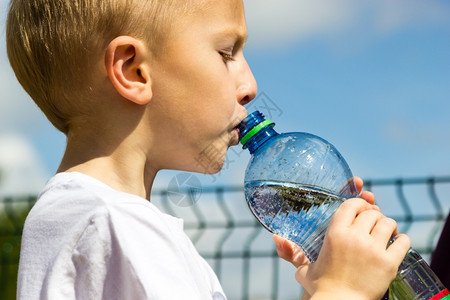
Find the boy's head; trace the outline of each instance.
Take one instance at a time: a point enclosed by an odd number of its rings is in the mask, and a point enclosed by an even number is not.
[[[112,39],[121,35],[129,35],[145,41],[150,47],[154,56],[164,50],[165,44],[170,37],[171,27],[179,15],[186,15],[201,7],[201,1],[159,0],[79,0],[63,1],[59,0],[11,0],[7,24],[7,48],[9,60],[20,83],[57,129],[65,133],[69,130],[71,120],[79,114],[87,114],[90,106],[86,99],[92,99],[95,65],[102,60],[106,49]]]
[[[238,143],[239,134],[234,127],[247,115],[243,106],[255,97],[257,89],[255,80],[243,54],[247,34],[242,0],[45,0],[12,0],[7,29],[8,55],[19,80],[54,125],[68,135],[68,146],[76,140],[76,151],[84,153],[80,144],[85,144],[85,149],[98,156],[107,156],[114,152],[135,158],[143,157],[144,164],[155,170],[172,169],[211,173],[219,171],[224,161],[227,147]],[[123,152],[115,150],[126,147]]]

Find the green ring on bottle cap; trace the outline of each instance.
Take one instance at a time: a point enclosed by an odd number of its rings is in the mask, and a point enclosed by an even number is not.
[[[262,129],[265,127],[274,123],[268,119],[265,120],[257,125],[251,130],[243,137],[242,137],[240,141],[242,145],[246,145],[245,144],[248,140]]]

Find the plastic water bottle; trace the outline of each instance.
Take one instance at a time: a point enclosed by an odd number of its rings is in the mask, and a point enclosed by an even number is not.
[[[327,227],[333,214],[342,202],[358,195],[351,171],[344,159],[334,146],[320,137],[311,134],[298,132],[278,134],[273,128],[275,124],[264,117],[260,112],[256,111],[243,120],[238,127],[241,134],[241,144],[250,151],[252,156],[246,170],[244,186],[246,200],[251,211],[261,224],[267,229],[294,242],[299,245],[312,263],[317,259]],[[426,263],[414,249],[410,249],[399,268],[397,276],[389,288],[389,299],[415,299],[434,300],[443,299],[450,300],[450,294]]]

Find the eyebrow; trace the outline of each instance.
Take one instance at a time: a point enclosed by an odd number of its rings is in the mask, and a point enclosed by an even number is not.
[[[223,36],[232,38],[236,40],[236,44],[243,47],[246,43],[248,39],[248,35],[247,32],[239,30],[237,30],[234,28],[229,28],[231,29],[226,29],[218,32],[217,34],[216,32],[216,36],[225,37]]]

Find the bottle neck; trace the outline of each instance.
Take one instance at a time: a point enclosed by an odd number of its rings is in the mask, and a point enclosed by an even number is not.
[[[278,135],[278,133],[274,130],[272,126],[267,126],[254,135],[254,136],[247,141],[246,146],[251,154],[252,154],[256,151],[267,141],[273,137]]]
[[[243,149],[248,148],[251,154],[252,154],[264,144],[268,140],[274,136],[279,134],[273,129],[274,123],[264,117],[259,111],[255,111],[244,119],[238,126],[241,135],[241,139],[240,141],[243,146]]]

